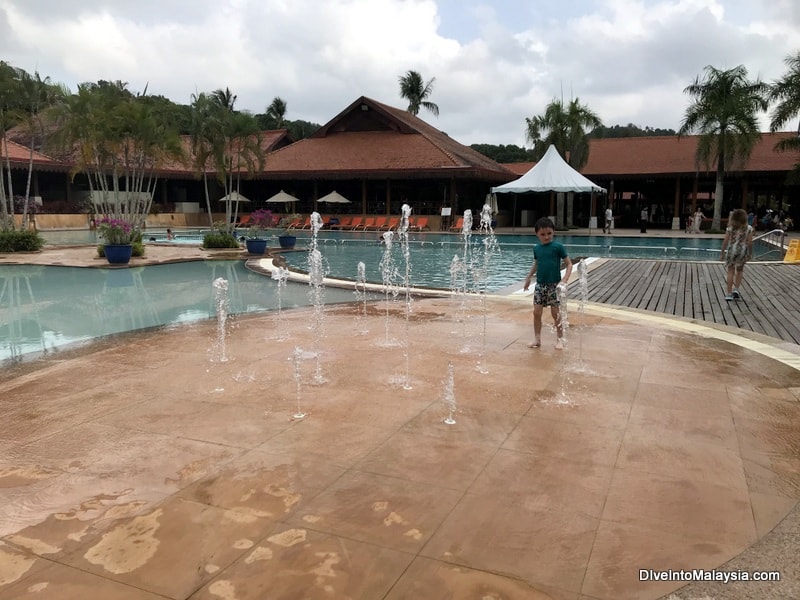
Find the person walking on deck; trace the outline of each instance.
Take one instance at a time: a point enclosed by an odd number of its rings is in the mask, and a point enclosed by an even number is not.
[[[731,301],[742,297],[739,290],[742,280],[745,263],[752,257],[753,239],[753,227],[748,224],[747,213],[742,209],[735,209],[730,215],[721,250],[720,260],[724,260],[727,271],[725,301]]]

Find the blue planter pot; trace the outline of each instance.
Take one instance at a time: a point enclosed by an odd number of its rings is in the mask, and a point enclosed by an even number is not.
[[[280,235],[278,239],[279,239],[279,243],[281,248],[287,249],[291,249],[295,247],[297,237],[293,235]]]
[[[265,239],[247,239],[245,241],[247,250],[249,254],[263,255],[266,250],[268,241]]]
[[[128,244],[115,245],[107,244],[104,247],[104,253],[108,263],[111,264],[128,264],[132,255],[132,245]]]

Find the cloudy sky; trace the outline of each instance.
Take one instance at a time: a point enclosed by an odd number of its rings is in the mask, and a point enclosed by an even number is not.
[[[751,77],[773,82],[786,72],[785,57],[800,51],[800,2],[793,0],[153,0],[0,0],[0,60],[76,89],[78,83],[102,79],[126,81],[132,91],[164,95],[179,103],[189,104],[193,93],[228,87],[238,96],[236,107],[262,113],[276,95],[288,102],[287,117],[324,124],[361,95],[404,109],[397,78],[408,70],[418,70],[426,80],[435,77],[433,100],[441,109],[439,118],[423,111],[420,116],[462,143],[525,144],[525,118],[541,114],[549,100],[577,97],[595,111],[606,125],[627,124],[677,129],[689,99],[682,91],[707,65],[727,69],[744,63]]]

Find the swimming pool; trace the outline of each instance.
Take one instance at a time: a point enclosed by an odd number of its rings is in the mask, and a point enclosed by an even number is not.
[[[722,240],[717,238],[664,238],[557,235],[557,240],[564,244],[572,259],[589,256],[600,257],[687,260],[718,260]],[[352,280],[357,276],[357,263],[364,262],[368,282],[381,283],[383,274],[380,264],[387,249],[380,242],[378,232],[361,232],[356,236],[349,232],[322,232],[318,236],[318,246],[328,265],[330,276]],[[463,236],[431,233],[416,233],[409,236],[410,273],[412,286],[444,288],[451,288],[451,266],[454,256],[464,258],[465,244]],[[501,234],[496,236],[499,251],[493,254],[486,264],[486,290],[492,292],[500,290],[525,279],[533,261],[533,245],[539,241],[534,235]],[[471,236],[467,253],[472,261],[484,262],[484,235],[475,233]],[[306,270],[306,252],[286,252],[285,256],[289,265],[300,270]],[[396,237],[392,247],[394,263],[398,265],[405,263]],[[309,244],[311,233],[299,231],[298,248]]]
[[[25,356],[52,352],[61,348],[112,334],[146,328],[172,325],[216,317],[213,283],[219,276],[229,281],[230,314],[271,310],[277,307],[276,284],[272,279],[245,269],[244,262],[227,260],[178,263],[121,269],[106,269],[25,265],[0,265],[0,363]],[[286,285],[282,291],[281,304],[285,309],[309,305],[308,285]],[[354,299],[354,291],[328,288],[325,294],[326,303],[348,302]]]

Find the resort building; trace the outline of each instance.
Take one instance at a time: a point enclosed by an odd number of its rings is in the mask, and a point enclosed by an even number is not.
[[[239,210],[246,213],[266,205],[266,200],[282,190],[299,199],[291,205],[270,205],[274,212],[397,215],[405,202],[411,206],[415,215],[429,215],[431,229],[446,229],[449,222],[441,220],[443,207],[455,216],[468,208],[479,212],[491,188],[514,180],[532,167],[534,163],[498,164],[407,111],[361,96],[308,138],[294,142],[285,130],[263,132],[262,147],[266,154],[262,169],[241,179],[240,193],[251,201]],[[717,165],[698,165],[695,159],[698,136],[598,139],[590,140],[589,161],[580,172],[608,191],[608,198],[580,193],[562,203],[556,203],[554,194],[505,194],[498,196],[497,226],[532,226],[536,217],[555,214],[559,205],[564,207],[560,220],[568,226],[589,227],[590,219],[602,215],[610,199],[619,226],[634,226],[641,207],[648,206],[652,228],[683,228],[683,219],[699,206],[709,218],[712,213]],[[2,149],[2,160],[12,168],[13,195],[24,196],[29,165],[33,165],[31,190],[38,228],[53,228],[86,225],[91,208],[86,178],[69,163],[28,149],[17,138]],[[762,214],[766,209],[783,210],[797,220],[800,182],[789,177],[799,156],[775,151],[776,142],[795,133],[764,133],[746,164],[734,165],[725,175],[723,218],[732,208],[745,207]],[[154,198],[153,225],[206,225],[204,181],[188,162],[162,166]],[[351,202],[332,205],[317,204],[320,198],[335,191]],[[224,191],[218,183],[212,187],[213,210],[220,210]]]

